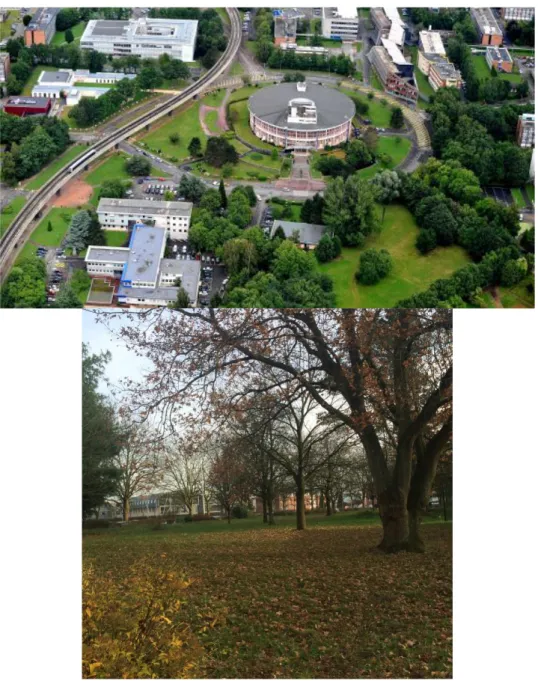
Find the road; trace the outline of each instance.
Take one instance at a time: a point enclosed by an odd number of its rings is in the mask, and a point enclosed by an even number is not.
[[[194,84],[188,87],[184,91],[163,104],[155,107],[149,113],[145,113],[123,127],[100,139],[72,164],[62,169],[43,185],[41,189],[33,193],[0,242],[0,281],[6,276],[19,250],[29,237],[34,227],[33,222],[40,218],[49,201],[58,194],[62,187],[75,176],[86,169],[89,164],[118,146],[120,142],[140,132],[205,90],[227,69],[236,57],[241,41],[241,25],[239,12],[233,8],[228,8],[227,11],[230,18],[231,32],[227,47],[217,63]]]

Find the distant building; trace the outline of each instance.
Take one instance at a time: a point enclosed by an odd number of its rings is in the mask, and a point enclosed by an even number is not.
[[[56,17],[61,8],[39,8],[33,16],[31,21],[24,31],[24,41],[26,46],[45,44],[50,43],[56,31]]]
[[[419,32],[419,50],[427,54],[437,54],[443,56],[447,55],[440,33],[436,31],[428,31],[424,30]]]
[[[61,69],[57,71],[42,71],[36,84],[32,90],[32,96],[54,99],[65,97],[68,106],[73,106],[79,103],[81,97],[97,98],[108,92],[108,88],[101,86],[115,84],[125,78],[131,80],[136,78],[136,74],[112,73],[99,72],[91,73],[87,70],[75,70]],[[76,86],[80,83],[84,84],[83,88]]]
[[[516,137],[517,143],[520,147],[527,148],[535,147],[535,114],[527,114],[521,114],[518,119],[516,131]]]
[[[488,66],[507,73],[511,73],[513,68],[513,61],[508,50],[504,47],[496,47],[488,46],[486,49],[486,59]]]
[[[461,89],[463,82],[460,72],[452,63],[442,57],[438,57],[439,60],[431,62],[430,71],[428,75],[428,80],[433,89],[436,90],[442,87],[454,87],[458,89]]]
[[[297,21],[298,19],[297,12],[286,12],[286,10],[282,10],[280,14],[274,17],[274,45],[282,45],[288,43],[296,43],[297,25]]]
[[[97,213],[100,222],[104,229],[115,230],[129,230],[137,223],[147,223],[166,230],[168,237],[177,240],[187,240],[193,206],[191,202],[167,201],[149,202],[144,200],[103,198],[99,202]]]
[[[420,71],[426,75],[430,84],[435,91],[440,87],[455,87],[460,89],[463,83],[460,72],[456,68],[446,57],[446,53],[440,33],[432,31],[420,31],[419,36],[418,67]]]
[[[381,44],[382,39],[387,39],[399,46],[403,46],[405,41],[406,26],[397,9],[393,7],[385,8],[374,7],[370,9],[370,16],[376,32],[376,36],[375,41],[377,45]]]
[[[382,37],[382,45],[372,47],[367,56],[370,62],[377,73],[383,85],[386,92],[394,96],[410,102],[416,102],[418,98],[418,90],[415,85],[414,80],[414,69],[413,64],[407,61],[401,51],[395,43]]]
[[[503,34],[490,8],[481,7],[470,9],[472,19],[478,32],[480,41],[482,45],[489,45],[498,46],[502,45],[503,39]]]
[[[517,21],[530,21],[534,18],[535,12],[535,7],[509,7],[507,8],[501,8],[500,12],[502,17],[506,22],[514,20]]]
[[[322,34],[324,38],[333,39],[340,39],[343,41],[354,41],[358,40],[359,20],[357,9],[353,6],[342,6],[338,7],[322,7]]]
[[[128,248],[115,248],[96,246],[89,246],[85,259],[89,276],[119,280],[115,294],[117,302],[122,305],[152,307],[169,305],[177,299],[178,288],[175,284],[178,280],[189,297],[191,305],[196,305],[200,278],[201,265],[199,260],[181,260],[164,258],[167,234],[167,229],[147,225],[140,223],[133,226],[130,242]]]
[[[325,55],[328,53],[328,49],[320,46],[309,46],[311,45],[299,46],[294,43],[288,43],[284,42],[280,44],[280,49],[287,51],[292,51],[297,54],[302,55],[310,55],[314,54]]]
[[[275,220],[271,230],[271,236],[272,238],[280,226],[284,232],[286,238],[291,239],[297,236],[297,241],[301,248],[314,248],[319,242],[326,228],[322,225],[299,222],[284,221],[280,220]]]
[[[10,72],[10,57],[9,53],[5,52],[0,52],[0,83],[5,83],[8,79]]]
[[[198,23],[194,20],[140,18],[126,21],[102,20],[93,20],[89,21],[81,38],[80,49],[93,49],[99,52],[116,56],[124,56],[135,55],[145,58],[157,58],[164,54],[188,62],[194,61],[194,55]]]
[[[39,97],[14,96],[9,98],[8,99],[4,106],[4,111],[7,113],[18,116],[43,115],[48,115],[51,107],[51,102],[47,98]]]

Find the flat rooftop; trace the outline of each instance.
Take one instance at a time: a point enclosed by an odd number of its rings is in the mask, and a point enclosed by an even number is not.
[[[275,219],[271,232],[272,237],[280,226],[282,228],[287,238],[291,238],[295,232],[299,231],[299,242],[305,244],[314,245],[318,243],[323,235],[325,227],[322,225],[307,223],[276,220]]]
[[[485,35],[502,35],[502,32],[495,18],[491,9],[486,7],[481,7],[477,8],[471,8],[471,13],[480,29]]]
[[[100,213],[128,214],[141,217],[146,215],[157,216],[168,216],[187,217],[191,215],[193,206],[191,202],[166,201],[150,202],[142,200],[132,199],[118,199],[104,198],[99,201],[97,212]]]
[[[382,38],[382,45],[387,51],[392,61],[396,64],[411,64],[405,57],[399,48],[396,43],[395,43],[389,39]]]
[[[88,40],[103,39],[107,40],[118,39],[124,42],[131,42],[135,40],[145,42],[174,42],[178,44],[193,45],[196,36],[198,21],[194,20],[140,18],[136,20],[117,21],[113,20],[90,20],[81,38],[81,42]]]
[[[325,7],[322,9],[323,13],[323,17],[327,19],[343,19],[354,20],[359,21],[358,13],[356,8],[351,6],[341,6],[337,7]]]
[[[45,97],[38,97],[17,96],[11,97],[6,101],[6,106],[15,106],[41,108],[50,105],[50,100]]]
[[[160,273],[175,276],[181,277],[181,282],[182,286],[189,296],[192,302],[196,301],[198,293],[198,285],[200,278],[201,263],[199,260],[167,259],[162,259],[161,264]]]
[[[440,33],[435,31],[420,31],[419,36],[424,53],[432,53],[444,55],[446,52]]]
[[[508,50],[505,47],[489,46],[486,49],[486,54],[490,56],[490,58],[496,61],[500,61],[513,62],[512,58]]]
[[[150,282],[156,281],[159,270],[161,258],[166,240],[166,229],[138,224],[133,227],[129,249],[130,249],[127,265],[123,272],[122,281],[138,281],[140,280]]]
[[[117,297],[123,297],[142,298],[152,300],[164,300],[170,302],[175,301],[177,297],[178,287],[157,287],[153,288],[137,287],[127,287],[120,285],[117,292]]]
[[[100,262],[104,263],[119,262],[126,263],[129,256],[129,248],[93,246],[89,246],[86,254],[85,261]]]
[[[52,84],[67,83],[71,80],[72,72],[70,71],[65,71],[42,71],[39,78],[39,83],[44,84]]]
[[[61,8],[39,8],[32,17],[32,20],[26,28],[32,30],[45,29],[52,22],[56,20],[56,16],[59,12]]]
[[[441,77],[447,79],[456,79],[460,77],[460,73],[456,67],[450,62],[446,60],[441,59],[434,64],[434,67]]]

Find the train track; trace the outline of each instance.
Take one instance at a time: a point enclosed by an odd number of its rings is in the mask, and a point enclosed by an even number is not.
[[[33,221],[41,216],[43,210],[52,197],[56,195],[65,184],[86,168],[87,164],[94,161],[115,147],[122,141],[131,137],[188,101],[202,92],[218,78],[233,61],[240,47],[242,34],[240,16],[237,9],[227,8],[231,26],[227,48],[217,63],[195,83],[187,88],[180,94],[106,136],[90,147],[75,161],[59,171],[31,196],[14,220],[10,228],[4,235],[0,243],[0,282],[8,273],[15,255],[30,235]]]

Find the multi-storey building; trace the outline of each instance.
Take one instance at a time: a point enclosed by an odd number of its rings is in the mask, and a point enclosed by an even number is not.
[[[108,88],[102,86],[116,84],[124,78],[131,80],[136,78],[136,74],[126,74],[117,72],[111,73],[102,72],[91,73],[87,70],[75,70],[61,69],[57,71],[42,71],[36,84],[32,90],[32,96],[54,99],[65,97],[68,106],[75,106],[82,97],[97,98],[108,92]],[[77,87],[81,82],[84,87]]]
[[[418,98],[418,90],[414,83],[413,64],[407,61],[404,56],[395,43],[382,37],[382,45],[375,46],[368,52],[368,58],[383,84],[385,91],[397,97],[410,102],[416,102]]]
[[[501,8],[500,13],[504,20],[508,22],[513,20],[518,21],[531,21],[534,17],[535,11],[535,7],[509,7],[507,8]]]
[[[4,112],[21,117],[33,115],[48,115],[51,107],[51,101],[45,98],[39,97],[14,96],[7,99],[7,100],[4,106]]]
[[[446,55],[446,51],[440,33],[436,31],[423,30],[419,32],[419,50],[426,54],[436,54],[444,56]]]
[[[498,46],[502,45],[503,39],[503,34],[490,8],[481,7],[479,8],[471,8],[471,17],[477,29],[479,35],[479,39],[482,45],[489,45]]]
[[[191,202],[167,201],[149,202],[145,200],[104,198],[100,200],[97,210],[99,220],[104,229],[115,230],[128,230],[138,223],[146,223],[165,229],[169,238],[180,240],[187,240],[193,206]]]
[[[459,89],[462,87],[462,80],[460,72],[450,63],[446,57],[446,51],[440,33],[433,31],[420,31],[419,36],[418,67],[420,71],[426,75],[430,84],[435,91],[440,87],[455,87]]]
[[[357,9],[353,6],[348,7],[343,6],[339,7],[324,7],[322,10],[322,33],[323,37],[331,39],[340,39],[343,41],[354,41],[358,40],[359,20]]]
[[[26,46],[45,44],[50,43],[56,31],[56,17],[61,8],[39,8],[33,16],[31,21],[26,28],[24,32],[24,41]]]
[[[405,23],[401,18],[397,8],[393,7],[383,8],[376,7],[370,9],[370,16],[375,29],[375,40],[376,44],[380,45],[383,39],[387,39],[401,47],[405,41]]]
[[[194,20],[140,18],[127,21],[97,20],[89,21],[81,38],[80,49],[93,49],[101,53],[119,56],[135,55],[147,58],[158,58],[164,54],[188,62],[193,62],[194,58],[198,22]]]
[[[3,83],[7,82],[10,72],[10,57],[9,53],[5,52],[0,52],[0,83]]]
[[[504,47],[498,47],[488,46],[486,49],[486,60],[489,67],[501,71],[508,73],[511,73],[513,68],[513,60],[508,50]]]
[[[460,72],[454,65],[444,58],[439,56],[435,55],[436,59],[430,62],[430,70],[428,76],[428,80],[433,89],[436,90],[442,87],[454,87],[458,89],[461,89],[463,82]]]
[[[530,148],[534,147],[535,141],[535,114],[522,114],[519,116],[516,130],[516,138],[518,146],[525,148]]]
[[[274,17],[274,44],[279,45],[296,42],[297,22],[298,17],[296,12],[289,13],[283,10],[280,14]]]

